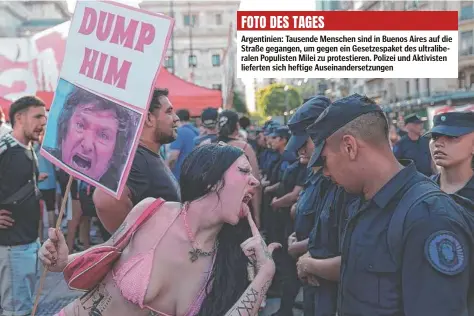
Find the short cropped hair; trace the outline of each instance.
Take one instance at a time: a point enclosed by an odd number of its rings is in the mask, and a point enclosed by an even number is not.
[[[181,110],[176,111],[176,115],[178,116],[180,120],[186,122],[190,120],[190,112],[188,110],[184,109],[179,109]]]
[[[366,142],[375,146],[379,146],[389,144],[389,126],[387,118],[383,112],[369,112],[371,113],[364,114],[358,117],[339,129],[335,134],[338,139],[340,139],[345,135],[351,135]]]
[[[9,113],[10,122],[12,126],[13,127],[15,123],[15,115],[26,111],[31,107],[44,107],[46,106],[44,102],[42,100],[35,96],[26,96],[20,98],[11,104],[10,108]]]
[[[163,97],[161,96],[168,97],[169,93],[168,89],[155,88],[153,94],[150,104],[149,111],[150,113],[154,111],[156,109],[160,109],[162,105],[160,102],[160,98]]]

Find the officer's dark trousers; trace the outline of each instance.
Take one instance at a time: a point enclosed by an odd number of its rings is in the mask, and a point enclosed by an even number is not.
[[[279,312],[279,316],[292,316],[294,312],[292,312],[295,300],[298,294],[301,284],[298,278],[296,264],[296,260],[287,254],[284,264],[285,266],[283,269],[282,274],[282,291],[281,302]]]
[[[319,287],[315,287],[307,286],[304,289],[304,301],[303,305],[304,311],[304,316],[332,316],[336,315],[337,307],[337,295],[338,283],[329,281],[323,279],[319,279],[320,285]]]
[[[281,303],[279,311],[279,316],[293,315],[292,311],[295,299],[298,294],[299,289],[301,285],[298,278],[295,259],[289,255],[287,251],[281,252],[281,254],[278,259],[278,264],[280,268],[280,275],[282,287]],[[280,242],[286,251],[288,247],[287,241],[293,230],[294,224],[289,214],[289,208],[283,208],[275,212],[276,217],[278,218],[279,230],[281,230],[280,236],[283,237],[277,242]]]

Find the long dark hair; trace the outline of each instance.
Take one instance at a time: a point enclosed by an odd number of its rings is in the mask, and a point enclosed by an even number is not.
[[[231,135],[238,129],[239,118],[237,113],[231,110],[224,110],[219,114],[218,123],[218,141],[228,142],[232,140]]]
[[[224,224],[217,237],[218,245],[215,261],[209,280],[206,286],[206,297],[203,302],[198,316],[222,316],[231,308],[249,285],[247,269],[248,259],[241,250],[240,244],[252,235],[247,220],[242,220],[236,225]],[[181,168],[180,186],[181,190],[182,202],[190,202],[206,195],[215,190],[218,196],[224,185],[223,175],[236,160],[244,154],[242,150],[233,146],[218,144],[207,144],[195,148],[185,159]]]

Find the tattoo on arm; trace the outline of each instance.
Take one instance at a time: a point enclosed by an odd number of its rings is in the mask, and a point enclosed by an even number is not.
[[[259,297],[259,292],[254,289],[250,287],[246,292],[244,298],[234,307],[230,310],[231,315],[235,315],[244,316],[252,315],[252,312],[254,309]]]
[[[261,292],[261,294],[263,298],[263,301],[266,297],[266,294],[272,283],[272,280],[268,280],[262,287]]]

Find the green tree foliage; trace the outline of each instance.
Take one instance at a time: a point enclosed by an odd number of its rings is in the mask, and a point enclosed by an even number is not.
[[[236,112],[244,114],[248,114],[248,110],[244,99],[241,93],[237,91],[234,91],[233,96],[233,107]]]
[[[298,89],[292,86],[288,86],[287,92],[285,89],[285,84],[278,83],[274,83],[258,90],[256,94],[256,102],[257,110],[259,114],[264,116],[281,115],[286,111],[296,108],[301,105],[302,101],[303,101]]]

